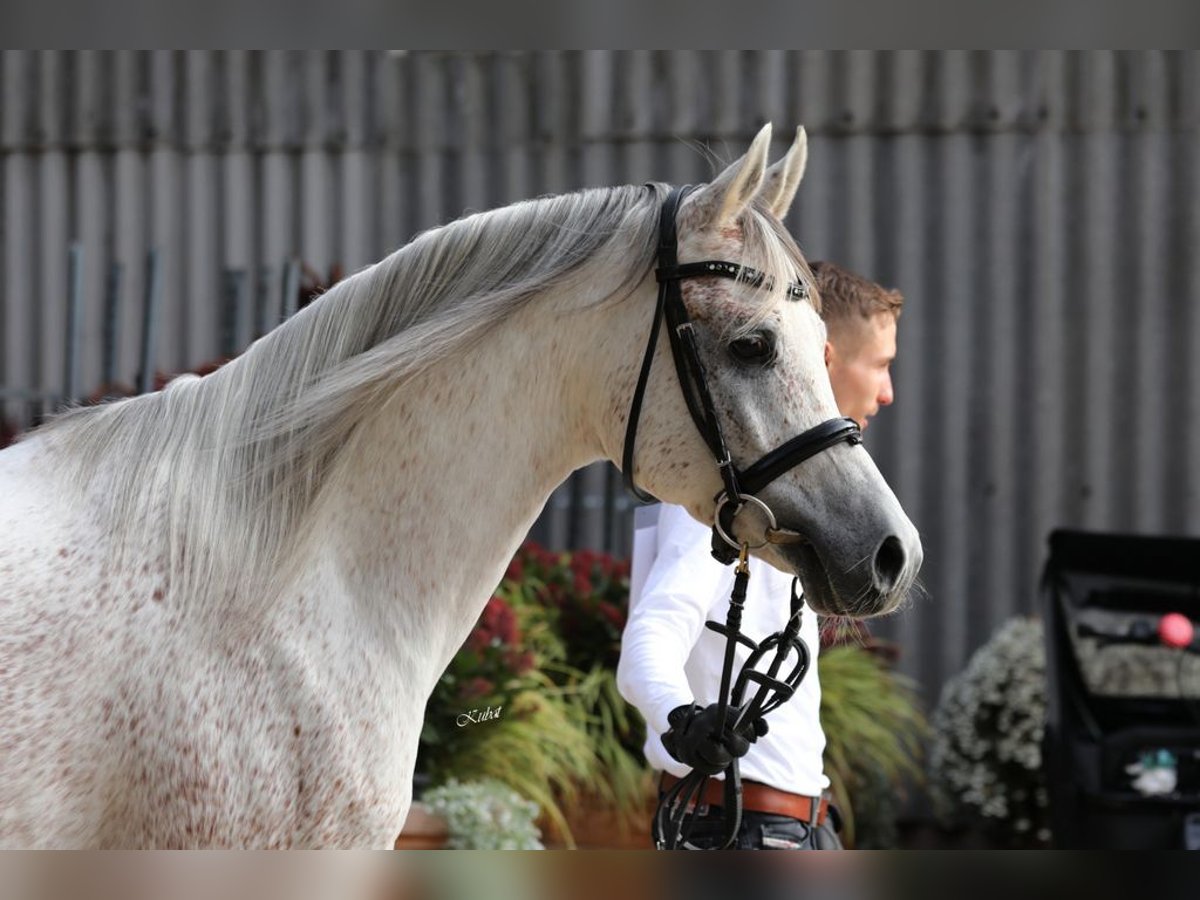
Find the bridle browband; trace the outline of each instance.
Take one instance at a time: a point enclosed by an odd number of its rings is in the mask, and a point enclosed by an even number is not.
[[[637,431],[645,392],[663,321],[667,322],[667,332],[678,379],[691,416],[717,465],[724,487],[715,499],[713,555],[725,565],[736,560],[741,546],[731,537],[733,520],[748,501],[761,508],[768,518],[766,541],[772,543],[792,543],[804,540],[800,534],[778,528],[769,508],[754,496],[777,478],[814,455],[839,443],[861,443],[861,431],[855,420],[840,417],[827,420],[789,440],[743,470],[734,463],[725,442],[696,343],[692,323],[683,302],[680,281],[685,278],[719,277],[737,280],[751,287],[771,289],[771,281],[763,272],[728,261],[711,260],[679,264],[677,256],[677,213],[683,200],[695,187],[690,186],[673,187],[661,206],[656,276],[659,287],[655,314],[631,405],[624,444],[622,469],[626,488],[644,503],[657,499],[636,485],[633,472]],[[794,283],[787,285],[787,299],[802,302],[809,297],[807,286]]]

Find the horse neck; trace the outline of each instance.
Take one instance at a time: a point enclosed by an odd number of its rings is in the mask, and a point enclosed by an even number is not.
[[[623,333],[631,316],[622,314],[625,303],[592,304],[566,313],[571,304],[560,297],[536,300],[491,331],[481,343],[409,380],[354,431],[323,493],[310,530],[339,574],[339,587],[369,609],[371,617],[391,620],[398,640],[411,639],[413,624],[442,620],[446,656],[457,648],[553,489],[575,469],[611,453],[612,433],[621,425],[613,417],[632,391],[632,365],[612,348],[624,345],[624,356],[635,356],[641,339]],[[652,299],[647,300],[644,326],[648,327]]]

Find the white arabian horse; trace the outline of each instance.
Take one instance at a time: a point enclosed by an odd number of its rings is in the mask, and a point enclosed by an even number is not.
[[[159,393],[69,412],[0,454],[0,845],[66,847],[193,847],[390,846],[405,820],[424,705],[439,675],[460,646],[548,496],[573,470],[599,459],[619,461],[632,393],[655,307],[654,258],[664,186],[591,189],[476,214],[429,232],[338,286],[206,378],[179,378]],[[683,285],[712,392],[734,458],[748,460],[837,411],[823,363],[824,326],[811,302],[787,302],[783,285],[810,275],[781,223],[804,166],[803,131],[787,157],[767,170],[768,125],[741,159],[687,198],[678,215],[680,260],[719,258],[754,265],[771,279],[764,288],[729,279],[695,278]],[[784,525],[805,532],[816,554],[768,546],[759,556],[826,585],[810,598],[818,610],[866,615],[891,610],[903,599],[920,565],[920,539],[864,448],[843,443],[804,463],[762,492]],[[637,436],[637,483],[710,522],[721,481],[686,407],[662,337]],[[748,364],[729,348],[747,335],[776,345],[772,359]],[[889,573],[873,562],[884,540],[892,544]]]

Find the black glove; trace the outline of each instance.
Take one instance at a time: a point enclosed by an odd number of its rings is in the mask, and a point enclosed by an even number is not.
[[[766,732],[765,726],[754,729],[754,735],[749,739],[735,732],[731,725],[736,711],[730,708],[723,733],[717,734],[717,703],[704,708],[694,704],[677,707],[668,714],[669,729],[662,737],[664,747],[674,759],[705,775],[714,775],[723,771],[735,759],[745,755],[753,741]]]

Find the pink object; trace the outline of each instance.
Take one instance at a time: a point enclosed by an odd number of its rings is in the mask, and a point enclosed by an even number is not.
[[[1158,632],[1162,643],[1170,647],[1181,648],[1188,646],[1193,641],[1195,630],[1193,624],[1186,616],[1178,613],[1168,613],[1159,620]]]

